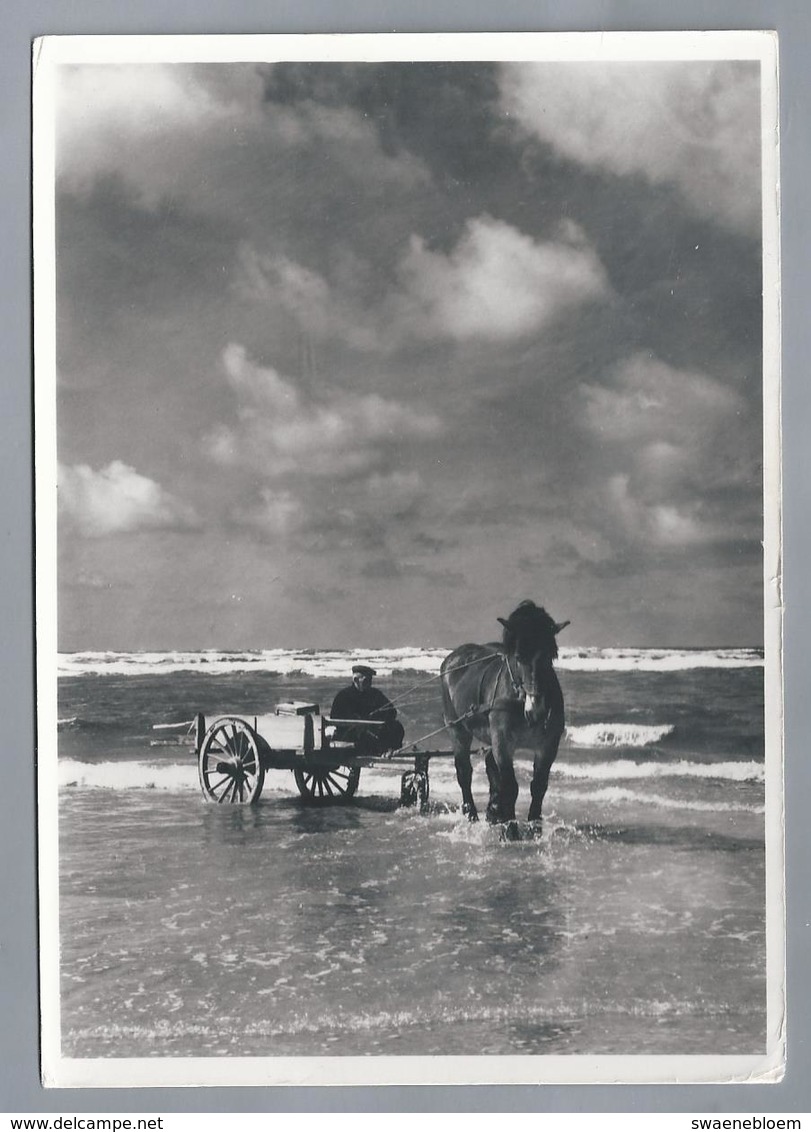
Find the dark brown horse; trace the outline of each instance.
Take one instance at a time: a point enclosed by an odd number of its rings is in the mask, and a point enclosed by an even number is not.
[[[497,618],[504,628],[502,645],[464,644],[443,660],[441,675],[444,715],[453,740],[457,778],[463,795],[463,811],[471,821],[479,820],[471,790],[472,774],[470,751],[474,737],[486,747],[486,767],[490,789],[486,815],[489,822],[513,821],[518,788],[512,761],[516,748],[534,750],[534,764],[528,820],[539,821],[550,773],[564,728],[564,701],[553,663],[558,654],[556,634],[570,622],[556,623],[543,608],[524,600],[507,619]]]

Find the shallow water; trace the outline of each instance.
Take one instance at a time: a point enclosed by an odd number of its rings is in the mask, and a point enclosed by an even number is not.
[[[550,815],[541,842],[500,843],[492,829],[464,824],[457,813],[416,816],[381,796],[327,809],[306,808],[297,798],[274,797],[253,808],[225,808],[147,791],[132,791],[112,807],[102,791],[63,802],[62,886],[64,1053],[73,1056],[255,1055],[349,1053],[512,1053],[757,1052],[764,1034],[763,854],[756,817],[715,832],[698,823],[607,820],[591,807],[588,823]]]
[[[624,674],[600,681],[593,673],[564,673],[572,727],[622,722],[619,745],[602,729],[584,734],[593,746],[564,742],[552,777],[542,838],[504,843],[492,828],[463,821],[451,763],[432,763],[432,804],[428,816],[397,809],[399,773],[383,768],[363,772],[357,798],[347,806],[304,806],[289,772],[271,771],[260,804],[249,809],[203,803],[192,757],[179,747],[150,748],[147,721],[213,703],[236,711],[296,695],[328,702],[330,686],[317,680],[220,677],[72,677],[62,684],[64,714],[107,726],[69,727],[60,741],[60,839],[63,1054],[75,1057],[400,1054],[759,1053],[765,1045],[765,975],[762,733],[756,734],[762,673],[738,670],[701,674]],[[430,729],[437,706],[420,699],[405,712],[410,739]],[[527,801],[528,762],[518,761],[522,813]],[[626,728],[635,723],[658,728],[656,743]],[[475,788],[483,806],[486,779],[477,765]],[[387,681],[392,694],[415,679]]]

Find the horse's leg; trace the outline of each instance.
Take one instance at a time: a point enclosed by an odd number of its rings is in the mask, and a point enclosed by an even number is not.
[[[463,801],[462,806],[462,812],[470,822],[478,822],[478,814],[472,793],[472,767],[471,758],[469,752],[465,754],[460,754],[455,757],[455,766],[457,778],[462,794]]]
[[[500,778],[491,747],[486,751],[485,760],[485,765],[489,786],[489,799],[486,814],[487,822],[497,822],[501,819],[498,816],[500,809]]]
[[[551,733],[547,733],[536,750],[533,769],[533,777],[531,785],[531,800],[528,816],[529,821],[541,821],[542,806],[548,786],[551,769],[556,757],[563,729],[556,729]]]
[[[500,728],[491,715],[491,728],[492,750],[486,762],[490,784],[490,797],[487,809],[487,819],[491,822],[507,822],[515,819],[515,805],[518,794],[518,787],[513,764],[513,755],[514,743],[507,731],[506,726]]]
[[[453,742],[456,774],[463,798],[462,811],[471,823],[478,821],[478,815],[472,793],[472,766],[470,752],[472,737],[470,733],[459,728],[451,728]]]
[[[553,681],[547,689],[547,699],[550,709],[544,730],[535,754],[531,787],[531,800],[528,817],[530,821],[540,822],[543,802],[548,786],[550,771],[557,755],[558,749],[565,727],[564,700],[558,679],[554,677]]]

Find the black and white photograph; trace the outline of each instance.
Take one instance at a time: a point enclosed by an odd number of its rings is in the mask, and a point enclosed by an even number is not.
[[[784,1058],[777,98],[777,41],[768,32],[674,34],[58,37],[37,42],[34,67],[35,394],[42,1072],[46,1086],[780,1080]]]

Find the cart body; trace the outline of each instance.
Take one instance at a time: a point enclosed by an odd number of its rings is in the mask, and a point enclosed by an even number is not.
[[[219,804],[255,804],[260,798],[267,770],[291,770],[303,800],[313,805],[350,800],[356,792],[362,768],[382,763],[393,765],[404,763],[409,767],[401,776],[400,802],[427,810],[429,789],[428,764],[430,757],[448,752],[426,752],[413,748],[390,752],[380,752],[375,741],[375,729],[384,725],[369,720],[335,720],[322,716],[317,704],[294,701],[278,705],[273,713],[252,715],[223,715],[209,724],[200,712],[192,723],[200,786],[206,800]],[[350,731],[352,740],[338,738]]]

